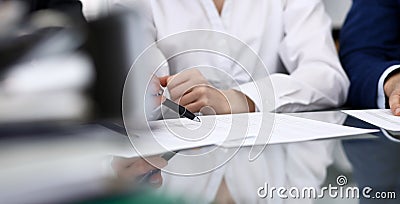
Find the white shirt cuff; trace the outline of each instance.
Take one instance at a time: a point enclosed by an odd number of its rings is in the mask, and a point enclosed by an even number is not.
[[[254,102],[256,110],[256,112],[260,112],[264,111],[263,104],[263,102],[258,91],[257,87],[257,83],[253,82],[249,82],[251,83],[246,83],[233,88],[233,89],[241,92]],[[267,109],[266,111],[268,111]]]
[[[394,65],[385,70],[385,71],[381,76],[378,83],[378,91],[377,104],[378,108],[383,109],[385,109],[385,100],[384,87],[384,83],[388,75],[394,71],[400,68],[400,65]]]
[[[382,128],[380,128],[382,133],[384,134],[382,135],[384,135],[390,140],[397,143],[400,143],[400,140],[394,137],[386,130]]]
[[[384,83],[388,75],[394,71],[400,68],[400,65],[394,65],[385,70],[385,71],[381,76],[378,83],[378,93],[377,102],[378,108],[382,109],[386,109],[385,104],[386,103],[385,98],[384,87]],[[381,128],[381,132],[390,140],[394,142],[399,142],[400,144],[400,140],[394,137],[385,130]]]

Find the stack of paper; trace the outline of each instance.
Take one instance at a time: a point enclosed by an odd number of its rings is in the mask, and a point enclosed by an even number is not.
[[[348,110],[342,111],[345,113],[352,116],[364,121],[381,128],[392,131],[400,131],[400,117],[398,116],[394,116],[391,111],[392,110],[386,109],[370,109],[368,110]]]
[[[275,126],[272,131],[270,137],[263,135],[258,135],[258,137],[253,137],[246,139],[242,146],[263,145],[267,142],[267,144],[276,144],[311,141],[314,140],[331,139],[335,138],[342,137],[366,134],[371,133],[378,132],[378,130],[364,129],[350,127],[329,123],[297,117],[281,114],[276,114],[275,119]],[[237,146],[239,142],[235,141],[224,145],[226,147],[230,147]]]

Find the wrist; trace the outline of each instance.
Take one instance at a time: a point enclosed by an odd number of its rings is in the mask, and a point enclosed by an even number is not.
[[[240,113],[251,112],[255,112],[255,105],[253,101],[251,99],[241,92],[236,90],[231,89],[229,90],[224,90],[223,92],[226,97],[228,101],[228,104],[230,111],[228,112],[233,113]]]
[[[388,77],[385,82],[384,85],[384,92],[387,97],[389,97],[393,91],[398,85],[400,81],[400,73],[398,73]]]

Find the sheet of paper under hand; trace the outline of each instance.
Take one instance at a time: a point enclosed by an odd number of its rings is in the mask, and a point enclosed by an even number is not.
[[[364,121],[381,128],[391,131],[400,131],[400,117],[398,116],[394,116],[389,109],[370,109],[366,110],[347,110],[341,111],[347,114],[357,118]]]
[[[335,124],[313,120],[281,114],[275,114],[275,125],[269,138],[264,135],[260,135],[256,137],[247,138],[240,146],[264,145],[266,140],[268,144],[278,144],[300,142],[310,141],[315,140],[332,139],[341,137],[345,137],[357,135],[362,135],[371,133],[378,132],[378,130],[356,128]],[[234,141],[229,143],[224,144],[225,147],[233,147],[238,145],[238,141]]]
[[[151,137],[141,137],[133,138],[136,147],[142,145],[147,146],[141,150],[152,151],[147,154],[153,154],[157,152],[194,148],[211,145],[218,145],[226,147],[245,146],[269,144],[274,144],[300,142],[313,140],[334,138],[346,136],[351,136],[377,132],[377,130],[355,128],[307,119],[280,114],[276,114],[272,118],[274,122],[268,121],[272,117],[266,117],[261,113],[250,113],[246,114],[221,115],[213,116],[201,116],[201,124],[187,119],[173,119],[150,122],[153,129]],[[149,145],[149,143],[153,143],[157,141],[158,145]],[[263,120],[268,124],[263,124]]]

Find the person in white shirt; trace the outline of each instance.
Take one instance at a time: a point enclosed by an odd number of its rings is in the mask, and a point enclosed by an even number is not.
[[[260,111],[292,112],[317,110],[338,107],[345,102],[348,91],[349,81],[340,64],[331,34],[330,21],[320,0],[254,0],[250,1],[222,0],[116,0],[115,5],[126,7],[139,7],[145,15],[145,28],[153,42],[165,41],[158,46],[165,56],[170,56],[179,52],[188,44],[207,44],[206,40],[187,37],[165,40],[189,31],[214,31],[237,39],[245,44],[256,53],[268,70],[269,75],[257,78],[258,74],[252,74],[256,79],[270,81],[274,89],[275,100],[267,101],[255,91],[248,73],[257,73],[263,67],[257,66],[247,66],[245,70],[210,53],[188,53],[168,59],[168,70],[163,74],[174,75],[160,78],[162,84],[167,86],[172,99],[194,112],[208,112],[203,107],[208,107],[217,114]],[[250,148],[242,148],[233,159],[221,167],[209,173],[195,176],[183,176],[164,174],[165,180],[163,186],[167,191],[178,192],[191,197],[201,197],[206,202],[227,202],[246,203],[269,202],[278,203],[291,202],[298,203],[303,200],[261,199],[257,196],[257,189],[266,182],[271,186],[293,186],[297,187],[306,186],[318,187],[324,180],[327,166],[332,163],[333,142],[319,142],[269,146],[255,161],[249,161],[248,156]],[[228,40],[210,42],[220,50],[227,50],[240,59],[241,50],[234,50]],[[213,76],[222,76],[216,72],[227,73],[236,82],[224,84],[225,80]],[[176,169],[193,165],[172,160],[168,164]],[[210,74],[210,69],[201,70],[200,65],[220,70]],[[274,103],[273,109],[268,108],[268,103]],[[192,152],[204,150],[189,150]],[[241,89],[235,88],[236,84]]]

